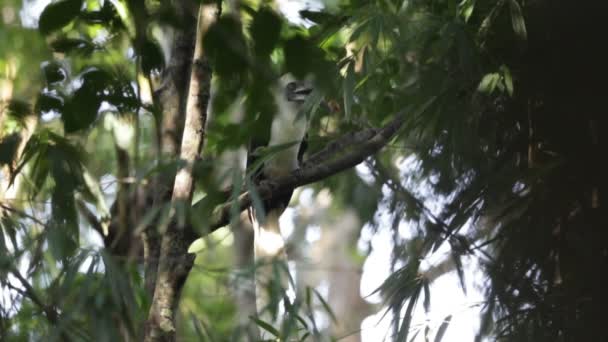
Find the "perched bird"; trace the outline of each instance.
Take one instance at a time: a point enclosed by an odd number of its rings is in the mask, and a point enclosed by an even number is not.
[[[286,75],[280,78],[272,90],[276,111],[273,117],[267,144],[262,144],[258,141],[250,145],[249,165],[256,164],[256,160],[261,157],[254,152],[261,147],[269,153],[264,157],[264,161],[252,178],[254,183],[286,176],[299,167],[306,144],[305,139],[308,127],[308,120],[306,115],[300,115],[300,110],[313,89],[310,81],[294,79],[291,75]],[[263,201],[263,213],[252,207],[249,211],[254,230],[254,250],[256,266],[256,297],[258,312],[264,315],[270,314],[271,321],[274,321],[278,312],[278,306],[282,299],[288,284],[287,279],[285,244],[280,228],[279,220],[290,201],[293,191],[275,196],[271,199]]]

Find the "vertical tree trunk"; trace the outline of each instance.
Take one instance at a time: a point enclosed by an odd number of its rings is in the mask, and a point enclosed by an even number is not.
[[[211,71],[205,56],[202,43],[204,34],[217,15],[217,8],[214,4],[199,6],[194,56],[191,71],[186,110],[186,116],[180,153],[180,159],[186,163],[184,167],[177,172],[174,184],[172,198],[172,209],[190,207],[193,189],[193,180],[192,173],[193,165],[199,154],[204,142],[204,130],[210,89]],[[185,219],[178,218],[174,219],[162,236],[160,248],[158,268],[154,293],[144,336],[144,341],[175,341],[176,336],[175,321],[176,311],[178,307],[181,291],[194,260],[194,255],[186,253],[193,232],[185,229]]]
[[[186,93],[192,61],[196,35],[196,23],[192,13],[192,8],[197,8],[189,1],[174,1],[175,12],[180,20],[181,25],[175,27],[175,33],[172,38],[170,54],[160,87],[155,93],[155,103],[159,105],[162,112],[162,118],[157,122],[160,142],[159,158],[175,159],[178,155],[182,137],[186,103]],[[145,266],[145,286],[149,297],[153,296],[156,282],[161,242],[157,224],[146,229],[142,237],[143,243]],[[171,197],[174,181],[158,175],[154,180],[152,185],[153,197],[153,206],[162,207]]]

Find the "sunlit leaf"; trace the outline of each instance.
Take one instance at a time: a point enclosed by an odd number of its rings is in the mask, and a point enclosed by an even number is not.
[[[500,74],[496,73],[490,73],[485,75],[484,76],[478,86],[478,91],[482,92],[480,93],[490,94],[495,90],[501,77]]]
[[[512,25],[514,31],[518,38],[524,41],[527,40],[527,31],[523,14],[520,6],[517,0],[509,0],[510,13],[511,17]]]
[[[205,240],[201,238],[200,238],[196,240],[188,247],[188,253],[196,254],[197,253],[201,252],[205,249],[206,245]]]
[[[468,22],[472,14],[475,7],[475,0],[463,0],[458,6],[458,11],[459,15],[463,18],[465,22]]]
[[[86,22],[94,24],[101,24],[111,28],[123,28],[124,26],[122,22],[112,1],[104,1],[101,9],[96,11],[85,11],[80,13],[79,18]]]

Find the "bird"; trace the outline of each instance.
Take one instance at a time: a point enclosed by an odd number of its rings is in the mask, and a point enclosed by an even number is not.
[[[250,145],[247,165],[258,165],[259,169],[253,172],[252,180],[254,184],[258,184],[262,181],[275,179],[288,175],[293,171],[299,168],[306,146],[306,139],[308,127],[308,118],[300,112],[313,90],[312,82],[306,79],[298,80],[289,74],[280,77],[271,90],[276,110],[272,119],[267,143],[253,140]],[[259,314],[271,322],[276,321],[279,305],[284,297],[288,284],[288,273],[286,267],[287,256],[285,249],[285,242],[280,230],[280,218],[287,207],[293,194],[293,190],[284,193],[275,195],[272,199],[262,201],[262,208],[249,207],[249,216],[254,228],[254,258],[256,266],[256,305]],[[265,156],[260,157],[259,149],[267,152]],[[263,162],[255,162],[262,158]]]

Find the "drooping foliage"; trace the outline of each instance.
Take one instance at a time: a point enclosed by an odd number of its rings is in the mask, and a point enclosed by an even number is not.
[[[362,1],[325,2],[323,9],[301,11],[309,28],[292,25],[269,6],[253,1],[241,1],[237,20],[226,8],[203,40],[217,87],[213,121],[207,126],[204,159],[195,166],[199,197],[208,196],[188,218],[198,234],[205,235],[214,206],[224,201],[222,183],[212,176],[222,152],[248,144],[249,139],[267,135],[275,108],[268,85],[285,71],[301,77],[311,75],[319,86],[304,110],[312,123],[307,139],[311,155],[341,135],[383,125],[398,115],[406,117],[397,137],[365,163],[372,181],[351,170],[322,180],[313,187],[330,189],[337,208],[354,207],[362,220],[378,227],[377,210],[390,207],[395,231],[403,221],[416,227],[417,236],[394,238],[395,264],[403,265],[379,288],[389,307],[401,317],[395,321],[396,340],[408,340],[417,301],[427,307],[433,295],[419,261],[448,243],[457,273],[462,277],[462,258],[478,258],[487,277],[480,338],[505,341],[598,341],[606,338],[602,313],[608,302],[606,219],[601,211],[606,191],[602,153],[606,145],[602,98],[608,57],[602,50],[606,5],[594,1],[571,2],[502,0]],[[173,34],[187,24],[168,1],[100,1],[64,0],[50,2],[38,19],[37,29],[23,27],[17,18],[21,3],[3,1],[0,40],[0,139],[1,183],[0,285],[3,291],[0,336],[9,340],[52,338],[67,340],[113,340],[139,334],[151,300],[142,277],[144,252],[134,236],[143,232],[161,232],[170,220],[169,196],[146,196],[141,193],[161,193],[181,164],[176,155],[164,155],[163,103],[158,97],[175,56],[171,56]],[[194,328],[181,322],[181,329],[218,337],[232,330],[233,303],[196,305],[196,291],[186,287],[182,321],[192,319]],[[231,116],[235,100],[242,101],[245,114],[237,124]],[[91,249],[85,244],[93,236],[104,241],[104,250]],[[293,325],[306,331],[306,324],[292,307]],[[314,324],[310,302],[301,301],[293,307],[308,311]],[[292,333],[265,325],[260,327],[284,337]],[[238,194],[247,181],[238,178],[232,191]],[[209,332],[205,322],[216,321],[219,332]],[[428,208],[434,200],[443,203],[438,211]],[[211,286],[207,277],[199,285]]]

